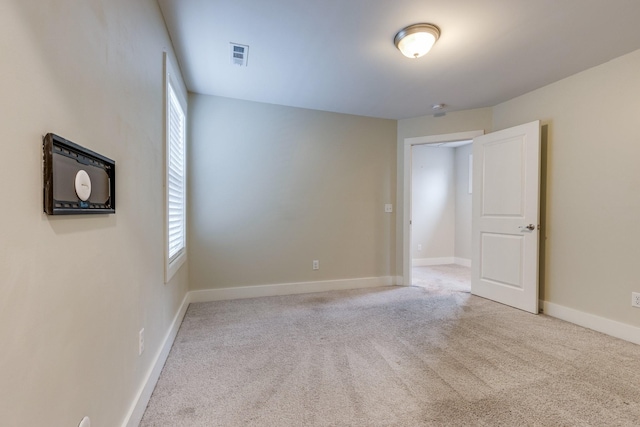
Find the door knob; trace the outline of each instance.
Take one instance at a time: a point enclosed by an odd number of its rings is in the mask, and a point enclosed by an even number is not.
[[[536,228],[534,224],[530,224],[526,226],[519,226],[519,229],[522,231],[529,230],[527,231],[532,231]]]

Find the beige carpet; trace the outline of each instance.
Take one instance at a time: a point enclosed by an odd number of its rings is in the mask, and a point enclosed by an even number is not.
[[[374,289],[191,304],[142,421],[141,426],[549,426],[640,426],[640,347],[543,315],[532,315],[461,292],[417,287],[391,287]]]
[[[463,292],[469,293],[471,279],[470,268],[455,264],[448,264],[444,265],[440,265],[417,267],[412,267],[412,285],[423,287],[435,293],[450,291]]]

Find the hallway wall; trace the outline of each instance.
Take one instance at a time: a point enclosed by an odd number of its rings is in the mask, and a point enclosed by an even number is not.
[[[411,248],[413,265],[427,265],[435,263],[448,263],[446,259],[452,259],[455,253],[456,211],[455,149],[424,145],[412,146],[412,181],[411,186],[412,198],[412,235]]]

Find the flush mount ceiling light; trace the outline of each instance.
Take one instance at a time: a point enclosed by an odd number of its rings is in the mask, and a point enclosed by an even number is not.
[[[440,36],[440,29],[434,25],[425,23],[421,23],[408,26],[397,33],[394,39],[394,43],[404,56],[411,58],[418,58],[428,53]]]

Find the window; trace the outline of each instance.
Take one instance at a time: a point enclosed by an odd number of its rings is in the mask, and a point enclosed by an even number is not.
[[[165,282],[169,281],[186,259],[186,104],[179,75],[175,71],[165,53],[166,83],[166,146],[165,150],[166,162],[165,187],[166,195],[166,217]]]

